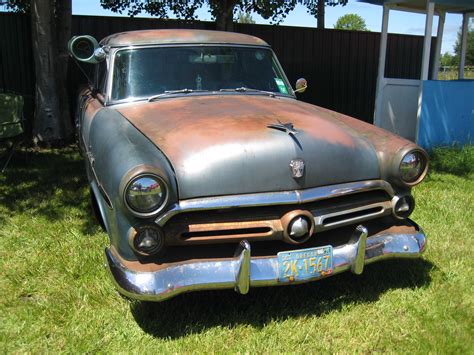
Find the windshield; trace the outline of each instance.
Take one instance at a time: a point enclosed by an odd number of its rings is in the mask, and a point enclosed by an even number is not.
[[[186,89],[185,93],[196,91],[216,91],[227,89],[247,88],[281,94],[289,94],[291,90],[271,50],[262,48],[219,46],[183,46],[179,47],[161,47],[118,50],[115,56],[111,97],[113,101],[135,98],[147,98],[167,92]]]

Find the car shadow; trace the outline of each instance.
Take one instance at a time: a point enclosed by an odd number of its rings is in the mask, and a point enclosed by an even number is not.
[[[0,216],[0,223],[16,214],[26,213],[37,216],[42,216],[51,221],[64,219],[72,212],[81,214],[80,218],[83,222],[80,231],[87,235],[93,234],[101,229],[95,221],[89,201],[87,180],[83,161],[75,147],[69,147],[60,150],[56,149],[45,150],[23,149],[15,151],[12,161],[4,173],[0,175],[0,204],[6,212]]]
[[[147,333],[158,338],[179,338],[191,334],[197,334],[216,326],[233,327],[244,324],[262,329],[269,322],[307,315],[319,316],[342,309],[346,305],[351,304],[376,302],[382,294],[392,289],[413,289],[427,286],[431,281],[430,272],[437,267],[425,259],[399,259],[366,266],[364,273],[359,276],[348,273],[338,275],[312,283],[299,285],[250,289],[249,295],[240,295],[231,290],[217,291],[207,291],[185,294],[166,301],[157,303],[149,302],[131,301],[130,308],[137,323]]]

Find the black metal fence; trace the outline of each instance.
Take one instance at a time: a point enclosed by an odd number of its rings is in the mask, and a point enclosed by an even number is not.
[[[295,82],[299,77],[305,77],[309,84],[309,89],[298,97],[302,100],[352,116],[372,123],[374,107],[380,37],[380,33],[370,32],[343,31],[339,30],[281,26],[246,24],[235,24],[235,31],[257,36],[268,42],[274,49],[291,83]],[[11,91],[23,94],[28,104],[32,106],[34,89],[34,66],[31,42],[29,16],[9,13],[0,13],[0,90]],[[179,28],[214,29],[216,24],[209,22],[191,22],[172,20],[167,21],[144,18],[80,16],[73,16],[72,34],[90,34],[100,39],[110,34],[124,31],[144,29]],[[388,38],[386,70],[386,76],[401,78],[419,78],[420,73],[423,38],[418,36],[390,34]],[[75,94],[75,88],[84,80],[71,62],[69,81],[71,95]],[[31,114],[31,108],[26,112]]]

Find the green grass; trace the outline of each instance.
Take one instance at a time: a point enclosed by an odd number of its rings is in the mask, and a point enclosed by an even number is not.
[[[438,80],[458,80],[458,68],[455,66],[451,67],[440,68],[438,75]],[[474,79],[474,67],[472,66],[465,66],[464,75],[464,79]]]
[[[424,183],[413,190],[418,205],[413,217],[424,229],[429,238],[428,249],[422,260],[394,260],[367,266],[363,275],[357,276],[347,273],[310,284],[291,287],[252,289],[246,297],[230,291],[191,293],[157,304],[134,302],[124,299],[117,294],[104,267],[103,250],[108,242],[107,237],[94,223],[88,201],[88,189],[81,159],[74,149],[18,152],[5,174],[0,176],[0,352],[148,352],[192,352],[197,351],[284,352],[399,352],[474,353],[474,288],[473,251],[474,146],[460,150],[438,150],[434,152],[433,170]]]

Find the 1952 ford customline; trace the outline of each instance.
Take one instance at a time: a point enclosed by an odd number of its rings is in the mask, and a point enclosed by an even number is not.
[[[426,240],[424,233],[409,217],[415,205],[410,189],[422,181],[428,169],[428,155],[414,143],[356,119],[296,100],[295,93],[306,90],[306,81],[300,78],[293,90],[268,43],[244,34],[191,30],[150,30],[114,34],[98,42],[90,36],[73,37],[69,44],[70,53],[76,60],[95,64],[95,78],[88,89],[81,92],[76,120],[80,145],[85,158],[94,211],[110,237],[110,247],[105,250],[107,263],[118,290],[128,297],[145,300],[160,301],[187,291],[233,288],[244,295],[250,287],[284,285],[313,281],[346,271],[361,274],[366,264],[391,258],[417,258],[425,250]]]

